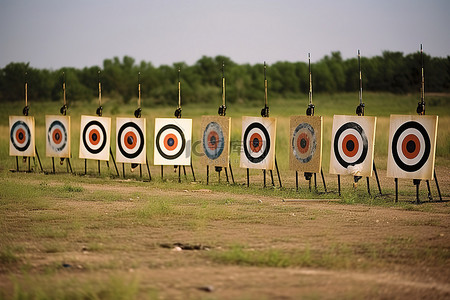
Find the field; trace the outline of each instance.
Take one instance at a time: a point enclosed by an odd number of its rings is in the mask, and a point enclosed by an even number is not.
[[[289,115],[304,114],[307,99],[271,100],[271,116],[278,118],[276,147],[283,188],[262,188],[262,172],[251,171],[250,188],[245,187],[245,171],[239,168],[239,151],[232,152],[231,159],[236,184],[227,184],[222,171],[220,185],[216,174],[211,175],[210,184],[206,186],[206,170],[194,155],[195,183],[189,170],[180,183],[172,168],[165,167],[162,181],[159,167],[151,166],[151,182],[144,167],[142,179],[126,165],[126,179],[119,164],[120,178],[112,165],[101,164],[102,172],[98,176],[96,162],[88,162],[88,174],[84,176],[84,161],[78,158],[80,114],[95,114],[96,102],[76,103],[68,109],[72,119],[72,165],[77,175],[67,174],[65,166],[56,165],[57,174],[51,174],[51,159],[45,156],[44,130],[45,114],[58,114],[60,103],[31,103],[31,114],[36,117],[37,145],[45,173],[10,172],[15,166],[15,158],[8,156],[8,115],[20,114],[22,104],[2,103],[0,136],[0,299],[359,299],[363,298],[382,299],[442,299],[450,297],[450,132],[450,95],[428,95],[427,114],[439,114],[438,140],[436,170],[444,202],[428,201],[425,181],[421,184],[420,197],[425,203],[415,205],[415,188],[410,180],[400,180],[400,202],[394,203],[394,181],[385,177],[390,113],[413,114],[417,103],[416,96],[397,96],[389,94],[365,94],[366,115],[378,116],[375,152],[375,161],[381,181],[383,196],[378,196],[375,179],[370,179],[372,196],[368,196],[364,179],[354,189],[351,178],[342,177],[342,196],[338,197],[336,176],[328,175],[332,114],[353,114],[358,102],[354,94],[315,96],[316,114],[325,116],[324,131],[323,169],[329,193],[323,193],[322,181],[318,178],[318,191],[309,191],[307,182],[300,176],[300,191],[295,190],[295,172],[288,170],[288,149]],[[259,115],[261,104],[229,104],[228,115],[232,117],[232,141],[240,141],[241,115]],[[173,116],[173,107],[143,107],[143,117],[147,118],[148,152],[149,162],[153,157],[154,117]],[[200,115],[216,115],[216,104],[210,107],[185,105],[183,109],[183,117],[194,119],[194,141],[200,138]],[[136,106],[106,98],[104,116],[131,116]],[[430,182],[434,201],[438,198],[435,183]],[[20,170],[27,170],[27,164],[20,162]],[[30,166],[38,171],[37,161]]]

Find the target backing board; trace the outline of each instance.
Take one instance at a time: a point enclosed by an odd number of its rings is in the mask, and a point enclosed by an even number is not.
[[[242,148],[240,158],[240,167],[244,168],[261,169],[273,170],[275,165],[275,150],[276,128],[276,118],[250,117],[244,117],[242,119]]]
[[[231,118],[223,116],[202,116],[201,128],[202,150],[203,154],[200,159],[202,165],[208,165],[222,167],[228,167],[229,163],[230,142]]]
[[[155,134],[154,165],[184,165],[186,166],[191,164],[192,125],[192,119],[164,118],[155,118]]]
[[[51,157],[70,158],[70,116],[54,115],[45,115],[46,125],[46,156]]]
[[[347,175],[370,177],[372,176],[375,139],[376,117],[362,116],[335,115],[333,119],[331,146],[330,169],[330,174]]]
[[[416,179],[433,180],[435,157],[438,116],[398,115],[390,115],[389,143],[387,169],[387,177]]]
[[[322,147],[323,125],[323,117],[319,116],[291,116],[290,121],[290,152],[289,161],[290,169],[302,172],[316,173],[320,173],[322,158]]]
[[[34,117],[28,116],[9,116],[10,134],[10,150],[9,152],[10,156],[35,156],[35,122]]]
[[[80,145],[79,158],[83,159],[87,159],[102,160],[109,161],[110,149],[111,118],[105,117],[91,116],[81,115],[80,138]]]
[[[116,160],[120,163],[129,163],[146,164],[146,118],[116,118]]]

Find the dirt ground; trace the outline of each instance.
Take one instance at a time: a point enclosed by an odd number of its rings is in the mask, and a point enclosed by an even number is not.
[[[91,201],[67,198],[54,200],[45,210],[57,213],[59,217],[42,220],[55,228],[71,221],[81,222],[60,239],[29,235],[34,225],[38,227],[40,210],[18,211],[4,211],[1,227],[4,242],[11,246],[20,245],[24,248],[18,265],[0,264],[0,290],[6,298],[14,297],[14,282],[39,284],[39,276],[45,281],[75,280],[82,281],[118,276],[125,282],[135,280],[139,282],[138,298],[181,299],[384,299],[450,299],[450,207],[448,202],[433,203],[426,209],[343,204],[325,201],[298,201],[284,202],[283,198],[248,194],[236,194],[205,189],[166,189],[150,185],[136,187],[120,181],[113,185],[94,182],[78,184],[87,196],[100,191],[118,195],[123,200],[105,201]],[[219,263],[207,253],[224,251],[236,244],[244,245],[247,251],[264,251],[275,249],[289,253],[308,248],[313,253],[341,247],[351,249],[348,258],[356,261],[344,262],[338,257],[329,257],[329,265],[309,267],[295,266],[275,267]],[[204,219],[196,218],[193,225],[177,219],[184,215],[154,217],[157,225],[141,224],[122,216],[121,212],[132,211],[145,205],[144,199],[149,196],[184,201],[179,210],[210,201],[221,203],[230,202],[228,215]],[[441,169],[440,182],[444,195],[448,195],[450,177],[447,169]],[[206,246],[197,250],[179,249],[175,244]],[[262,219],[244,220],[252,211],[261,211]],[[62,184],[56,176],[45,181],[49,184],[57,186]],[[234,219],[242,211],[244,219]],[[95,211],[96,220],[90,219]],[[354,250],[366,251],[361,255]],[[49,249],[49,243],[57,249]],[[138,191],[140,200],[134,196]],[[42,181],[38,176],[35,183]],[[26,276],[23,271],[26,264]]]

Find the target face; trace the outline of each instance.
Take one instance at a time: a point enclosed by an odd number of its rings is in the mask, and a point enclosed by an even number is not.
[[[146,118],[116,118],[116,156],[117,162],[124,163],[131,163],[146,164]]]
[[[271,170],[274,168],[275,148],[276,124],[276,118],[244,117],[243,117],[242,130],[242,146],[240,166],[244,168],[265,169]]]
[[[80,141],[80,150],[79,157],[82,158],[87,159],[104,160],[109,161],[110,147],[110,137],[111,119],[106,117],[86,116],[82,115],[81,118]]]
[[[387,177],[424,179],[433,180],[433,175],[435,154],[435,150],[437,127],[437,116],[401,116],[391,115],[390,124]]]
[[[46,115],[46,130],[47,134],[46,139],[46,156],[53,157],[70,158],[70,117],[68,116]]]
[[[319,173],[321,168],[322,150],[322,117],[318,116],[292,116],[290,124],[290,168],[297,171],[315,173]]]
[[[10,150],[9,152],[11,156],[35,156],[35,124],[34,117],[24,116],[9,116],[10,132]]]
[[[333,129],[331,149],[330,170],[331,174],[351,175],[358,176],[364,176],[368,177],[372,176],[373,164],[373,154],[375,131],[376,121],[376,117],[348,116],[334,116],[333,123]]]
[[[215,166],[228,167],[229,161],[229,140],[231,124],[231,118],[220,116],[202,116],[202,130],[201,134],[202,138],[202,152],[201,160],[202,164]]]
[[[191,147],[192,125],[192,119],[161,118],[155,118],[155,139],[154,162],[155,165],[190,165],[191,161]]]

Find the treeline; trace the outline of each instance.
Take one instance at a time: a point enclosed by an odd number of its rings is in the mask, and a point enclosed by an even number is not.
[[[234,102],[263,99],[264,95],[264,73],[263,64],[236,64],[230,58],[223,56],[210,57],[204,56],[193,65],[188,65],[183,62],[156,67],[150,62],[143,61],[139,63],[129,56],[124,56],[121,61],[118,57],[103,60],[103,67],[94,66],[81,69],[71,68],[62,68],[58,70],[38,69],[30,67],[29,63],[11,63],[0,70],[0,102],[24,100],[24,81],[28,81],[28,98],[35,100],[52,100],[57,101],[62,99],[62,81],[64,72],[66,83],[66,94],[68,101],[86,101],[98,96],[99,69],[103,96],[120,98],[126,103],[137,96],[138,72],[140,75],[142,100],[147,104],[176,104],[178,95],[177,84],[179,67],[181,70],[180,75],[183,103],[200,103],[211,102],[220,103],[222,78],[222,62],[225,62],[226,91],[227,101]],[[381,56],[361,59],[364,90],[397,93],[419,93],[421,80],[421,57],[419,52],[405,55],[401,52],[384,51]],[[333,52],[312,65],[313,89],[315,93],[357,92],[359,88],[359,75],[357,58],[343,60],[340,52]],[[267,66],[267,75],[270,97],[295,97],[309,93],[308,63],[304,62],[277,62]],[[450,56],[439,58],[424,54],[425,78],[425,92],[450,92]]]

